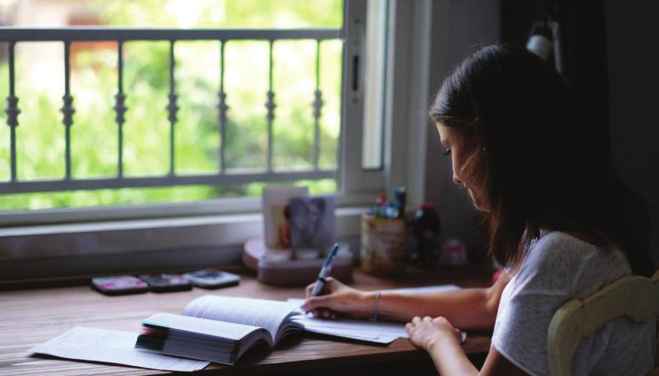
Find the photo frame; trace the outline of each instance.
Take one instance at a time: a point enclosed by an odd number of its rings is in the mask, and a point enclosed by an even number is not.
[[[326,197],[295,197],[290,199],[291,231],[291,245],[295,248],[314,248],[320,250],[324,250],[332,245],[336,240],[336,218],[334,197],[328,196]]]
[[[278,249],[286,249],[291,248],[290,228],[290,209],[289,202],[294,197],[308,197],[308,188],[305,186],[286,186],[284,187],[265,187],[262,192],[263,215],[264,231],[264,239],[266,247]]]

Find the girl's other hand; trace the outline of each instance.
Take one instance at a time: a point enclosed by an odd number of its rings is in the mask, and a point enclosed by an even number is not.
[[[434,347],[448,342],[453,344],[459,346],[461,334],[459,330],[453,327],[451,323],[444,317],[440,317],[432,318],[428,316],[421,318],[417,316],[413,318],[411,322],[407,323],[405,327],[407,331],[410,335],[410,339],[414,345],[431,353]]]

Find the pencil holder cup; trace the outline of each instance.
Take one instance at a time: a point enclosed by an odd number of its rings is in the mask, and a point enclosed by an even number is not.
[[[404,218],[387,218],[375,217],[363,214],[361,223],[361,243],[360,262],[362,271],[369,274],[383,276],[387,276],[399,274],[403,272],[407,265],[407,251],[405,246],[406,234],[406,226]]]

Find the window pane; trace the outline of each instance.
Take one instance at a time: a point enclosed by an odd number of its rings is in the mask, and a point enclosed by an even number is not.
[[[88,6],[100,10],[101,19],[112,25],[125,26],[190,28],[194,27],[205,28],[273,28],[286,29],[316,27],[321,28],[342,28],[343,18],[342,0],[195,0],[87,0]]]
[[[328,41],[322,43],[321,52],[321,70],[320,85],[323,96],[323,104],[320,122],[321,134],[319,150],[320,154],[319,163],[319,168],[337,168],[337,155],[338,151],[341,122],[341,102],[342,62],[342,43],[339,41]]]
[[[114,96],[117,91],[117,42],[73,42],[71,46],[71,94],[74,98],[73,104],[75,111],[71,130],[72,134],[72,175],[79,178],[116,176],[118,168],[117,154],[118,146],[117,126],[115,122],[114,103]],[[60,120],[60,127],[63,133],[64,127]],[[54,161],[61,166],[63,161]],[[63,74],[56,77],[63,80]]]
[[[18,105],[21,112],[18,119],[19,125],[16,129],[17,147],[17,174],[20,179],[36,179],[61,178],[65,175],[64,150],[64,127],[60,110],[63,105],[62,97],[64,93],[64,67],[63,60],[64,50],[61,43],[47,42],[38,43],[17,43],[15,52],[19,57],[20,64],[16,64],[16,95],[19,99]],[[41,64],[42,59],[48,59],[53,64]]]
[[[313,166],[314,121],[312,104],[315,87],[316,45],[314,41],[304,40],[306,41],[282,41],[274,44],[274,78],[273,89],[276,93],[277,115],[274,121],[274,151],[273,168],[282,170],[301,169],[307,169]],[[295,81],[300,78],[300,85],[293,86],[286,84]]]
[[[170,89],[169,70],[170,41],[126,41],[123,45],[123,89],[127,109],[120,148],[115,96],[118,91],[118,41],[71,42],[71,93],[75,110],[71,132],[71,171],[73,179],[114,179],[120,172],[119,149],[123,159],[123,177],[132,178],[168,176],[171,170],[171,127],[168,110]],[[175,46],[175,64],[176,124],[174,128],[174,162],[176,175],[217,174],[223,167],[228,172],[267,169],[269,144],[266,102],[269,88],[269,41],[229,41],[224,46],[224,90],[228,107],[225,140],[221,137],[217,110],[221,81],[221,41],[176,41]],[[11,26],[63,28],[80,25],[147,28],[255,28],[264,29],[341,28],[343,24],[343,2],[339,0],[310,1],[306,0],[85,0],[74,2],[28,2],[7,0],[2,6],[7,10],[1,21]],[[336,169],[340,127],[342,43],[339,39],[321,41],[320,76],[316,84],[316,40],[275,41],[273,83],[275,106],[271,161],[273,170],[313,170],[315,155],[313,102],[317,83],[322,94],[323,104],[319,118],[318,169]],[[18,181],[39,179],[60,180],[66,175],[64,129],[62,112],[64,89],[64,42],[19,42],[16,46],[16,94],[19,98],[18,155]],[[161,202],[182,202],[227,197],[258,195],[264,183],[233,184],[224,186],[200,186],[106,189],[66,192],[5,194],[2,209],[30,209]],[[0,181],[10,180],[10,127],[6,126],[7,116],[2,112],[0,155]],[[310,181],[280,182],[275,184],[305,183],[317,194],[336,192],[337,186],[333,178]],[[0,87],[8,88],[7,44],[0,43]],[[225,145],[225,163],[222,167],[220,148]]]
[[[178,119],[175,132],[176,142],[175,160],[177,173],[183,174],[204,173],[216,173],[219,168],[219,154],[220,138],[218,130],[217,110],[216,106],[218,101],[220,69],[220,42],[198,41],[194,42],[184,41],[178,41],[175,48],[176,64],[176,90],[178,97],[178,104],[180,108],[177,114]],[[166,116],[165,108],[161,108],[162,114]]]
[[[126,93],[126,105],[128,109],[125,115],[126,121],[123,127],[124,133],[124,171],[127,176],[153,176],[166,174],[170,169],[169,148],[170,125],[167,116],[166,107],[168,103],[169,81],[169,43],[160,41],[156,42],[137,41],[124,43],[124,86]]]
[[[225,88],[229,105],[227,131],[227,169],[264,169],[267,164],[267,127],[265,103],[267,99],[269,68],[269,43],[260,41],[237,42],[227,42],[226,53],[226,65]]]
[[[366,72],[364,96],[364,127],[362,157],[362,168],[367,169],[379,169],[383,167],[384,119],[384,101],[386,90],[386,83],[385,76],[387,65],[387,1],[370,1],[367,9],[369,22],[367,26],[366,45]]]

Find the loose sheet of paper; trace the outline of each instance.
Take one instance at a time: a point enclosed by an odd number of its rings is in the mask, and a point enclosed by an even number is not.
[[[32,353],[48,355],[71,359],[90,361],[113,363],[138,367],[170,371],[189,372],[200,370],[207,366],[211,362],[193,360],[162,355],[139,350],[134,348],[138,334],[129,332],[83,327],[76,327],[54,338],[29,350]]]
[[[344,319],[331,320],[312,317],[314,316],[304,314],[291,318],[297,323],[303,326],[306,331],[378,343],[387,344],[392,342],[398,338],[410,338],[403,324]],[[455,290],[461,288],[455,285],[438,285],[436,286],[429,286],[391,290],[403,293],[424,292],[438,292]],[[303,305],[304,299],[288,299],[288,303],[294,303],[299,306]],[[466,338],[466,332],[461,332],[461,342],[464,342]]]
[[[393,342],[396,339],[402,337],[409,337],[403,325],[399,324],[346,319],[332,320],[312,317],[311,315],[301,315],[293,317],[293,320],[303,326],[306,331],[324,334],[326,334],[384,344]]]
[[[332,320],[312,317],[311,315],[302,315],[293,317],[293,320],[303,326],[305,331],[355,339],[378,343],[388,344],[399,338],[410,338],[403,324],[380,322],[374,322],[361,320],[343,319]],[[464,342],[466,338],[466,332],[461,332],[461,342]]]

